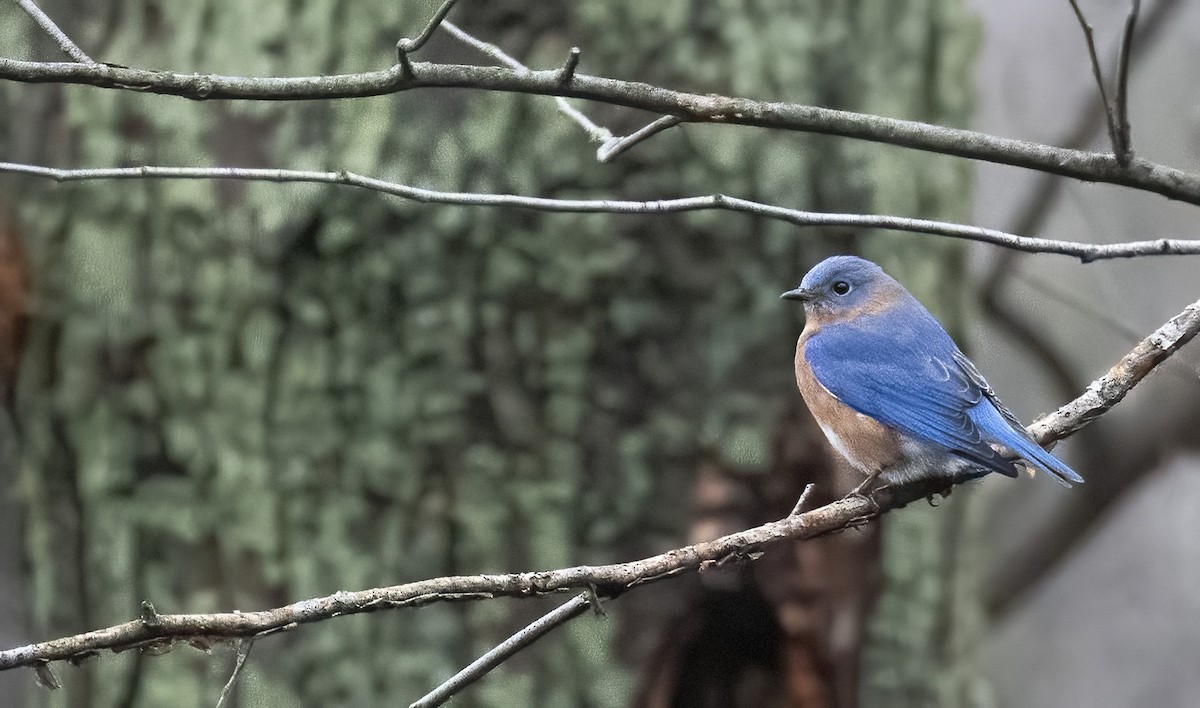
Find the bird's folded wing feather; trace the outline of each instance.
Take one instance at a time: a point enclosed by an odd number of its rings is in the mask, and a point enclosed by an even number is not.
[[[973,366],[964,370],[965,357],[933,317],[924,312],[910,318],[899,328],[872,321],[834,324],[822,328],[806,341],[805,355],[818,382],[846,405],[912,437],[946,448],[988,469],[1016,477],[1016,466],[993,449],[969,413],[977,406],[994,406],[993,394]],[[1013,417],[1006,409],[997,408],[1007,420]]]

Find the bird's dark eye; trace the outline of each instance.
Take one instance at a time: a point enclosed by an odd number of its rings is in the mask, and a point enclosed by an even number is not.
[[[847,281],[835,281],[832,286],[832,291],[838,295],[846,295],[851,291],[852,287]]]

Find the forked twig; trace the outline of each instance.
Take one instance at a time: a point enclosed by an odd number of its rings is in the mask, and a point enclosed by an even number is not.
[[[1137,20],[1140,10],[1140,0],[1132,0],[1118,51],[1116,88],[1113,98],[1109,98],[1095,43],[1093,28],[1086,18],[1077,0],[1068,0],[1082,30],[1087,46],[1089,59],[1104,109],[1113,154],[1119,165],[1124,168],[1131,164],[1133,155],[1128,117],[1127,94],[1130,57]]]

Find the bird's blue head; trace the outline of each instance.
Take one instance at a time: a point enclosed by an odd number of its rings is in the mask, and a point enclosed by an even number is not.
[[[782,294],[782,299],[797,300],[804,302],[806,314],[827,317],[831,319],[865,313],[895,301],[906,292],[900,284],[889,276],[876,264],[854,256],[840,255],[825,259],[810,270],[804,277],[798,287]]]

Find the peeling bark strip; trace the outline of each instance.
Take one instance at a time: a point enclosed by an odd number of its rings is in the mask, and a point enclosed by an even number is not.
[[[122,650],[137,647],[169,648],[175,642],[190,641],[198,643],[259,636],[338,616],[442,602],[480,600],[502,596],[525,597],[593,587],[602,595],[613,596],[641,584],[659,580],[723,560],[753,560],[753,553],[784,540],[802,540],[863,524],[880,514],[939,490],[914,486],[877,493],[875,503],[862,498],[846,498],[816,509],[733,534],[627,563],[497,575],[452,576],[309,599],[271,610],[204,614],[168,614],[144,613],[141,619],[86,633],[0,651],[0,670],[22,667],[39,667],[56,660],[81,660],[104,650]],[[1069,436],[1111,408],[1158,365],[1200,332],[1200,301],[1195,302],[1142,341],[1104,376],[1092,383],[1080,397],[1030,426],[1031,431],[1042,444]]]
[[[563,83],[561,70],[525,71],[502,67],[406,62],[381,71],[326,76],[253,78],[202,74],[182,74],[99,64],[40,62],[0,59],[0,79],[31,83],[66,83],[178,96],[199,100],[232,99],[255,100],[311,100],[386,95],[418,88],[458,88],[576,98],[639,109],[676,117],[686,122],[736,124],[841,136],[1020,167],[1087,181],[1122,185],[1200,206],[1200,176],[1133,156],[1123,167],[1114,155],[1061,148],[924,123],[804,105],[680,92],[643,83],[578,74]]]

